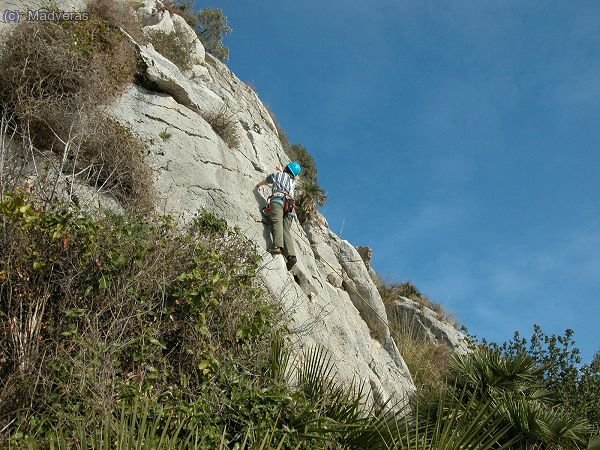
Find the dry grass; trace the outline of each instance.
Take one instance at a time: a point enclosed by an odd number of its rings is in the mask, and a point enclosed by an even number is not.
[[[274,129],[269,122],[268,124],[272,131],[277,133],[281,144],[284,151],[288,157],[292,158],[291,149],[291,144],[287,135],[285,131],[281,125],[278,121],[276,116],[268,104],[264,103],[265,108],[269,114],[275,127]]]
[[[227,145],[231,149],[238,147],[240,144],[240,137],[236,128],[237,121],[236,114],[230,108],[227,101],[225,102],[218,111],[210,112],[202,114],[203,118],[210,124],[213,129]]]
[[[154,198],[153,173],[144,160],[145,147],[141,140],[129,129],[108,116],[97,114],[82,143],[79,166],[87,167],[86,175],[90,184],[104,191],[111,192],[125,206],[130,210],[147,211],[151,210]]]
[[[2,49],[0,79],[0,94],[5,103],[12,106],[21,119],[33,119],[53,125],[52,111],[77,111],[93,108],[114,98],[132,80],[137,68],[135,50],[127,38],[117,30],[111,28],[107,22],[92,19],[86,21],[57,24],[23,23],[15,28]]]
[[[122,27],[135,34],[136,23],[130,8],[120,3],[107,0],[96,0],[90,4],[91,19],[87,21],[56,23],[23,23],[15,27],[13,32],[7,39],[0,53],[0,101],[6,114],[13,117],[19,133],[27,144],[23,146],[23,156],[33,158],[32,148],[53,153],[62,161],[60,169],[72,174],[78,173],[99,190],[111,192],[123,205],[133,208],[148,209],[152,201],[152,174],[143,161],[143,144],[128,130],[98,112],[98,107],[113,100],[131,83],[138,69],[136,49],[118,27]]]
[[[449,363],[453,352],[447,345],[433,343],[428,337],[424,336],[417,325],[403,318],[391,317],[390,325],[394,331],[394,339],[402,356],[408,367],[418,390],[419,395],[438,392],[443,389],[445,380],[449,372]]]
[[[132,2],[113,0],[94,0],[88,4],[88,9],[93,19],[99,19],[124,30],[135,39],[138,43],[142,44],[147,41],[142,30],[141,25],[137,20],[134,11],[135,4]]]

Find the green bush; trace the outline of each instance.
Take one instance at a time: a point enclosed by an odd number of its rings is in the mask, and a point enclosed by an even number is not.
[[[301,224],[317,220],[317,208],[324,205],[327,199],[327,194],[315,180],[301,178],[297,186],[295,196],[298,211],[298,218]]]
[[[162,10],[169,11],[170,14],[176,14],[184,18],[188,25],[195,29],[197,35],[207,51],[216,58],[225,63],[229,58],[229,50],[223,43],[223,38],[232,31],[227,19],[223,12],[220,8],[203,8],[196,12],[193,9],[193,2],[188,0],[167,0],[163,2]]]
[[[572,448],[588,430],[583,422],[563,417],[558,409],[546,405],[536,387],[538,372],[525,359],[512,361],[484,356],[454,361],[454,384],[415,404],[412,413],[391,401],[382,408],[368,406],[362,385],[340,383],[331,356],[317,347],[294,359],[282,336],[287,334],[280,309],[255,282],[261,259],[251,244],[212,213],[202,211],[184,232],[177,229],[169,216],[153,221],[110,214],[95,218],[59,204],[39,204],[22,194],[6,194],[0,208],[0,440],[12,448],[98,448],[109,444],[128,447],[224,449],[229,448],[354,449],[421,448],[514,448],[517,443]]]
[[[580,352],[574,340],[574,330],[566,329],[564,335],[548,335],[544,333],[540,325],[535,324],[530,340],[524,338],[516,331],[513,339],[500,345],[493,343],[483,343],[506,357],[511,358],[525,355],[533,359],[537,365],[543,369],[542,376],[544,387],[550,391],[555,401],[559,403],[573,416],[585,416],[596,430],[600,432],[600,352],[596,352],[590,364],[582,364]]]
[[[537,365],[534,359],[524,354],[511,357],[489,348],[482,347],[467,355],[454,355],[451,364],[451,379],[454,384],[449,388],[448,393],[453,396],[456,389],[470,392],[493,406],[494,414],[501,425],[507,427],[509,431],[504,441],[517,437],[519,445],[512,448],[539,448],[578,449],[585,448],[593,430],[587,421],[577,414],[569,414],[564,405],[555,403],[550,392],[544,389],[543,373],[544,368]]]
[[[195,27],[198,35],[206,50],[221,61],[226,62],[229,58],[229,49],[223,43],[223,39],[225,35],[229,34],[232,30],[228,23],[227,18],[220,8],[202,8],[197,15],[197,23]]]
[[[0,250],[0,334],[3,363],[0,375],[0,407],[1,427],[12,433],[38,427],[37,432],[44,436],[56,425],[72,423],[72,417],[88,411],[99,420],[118,408],[119,401],[143,397],[176,414],[190,414],[195,418],[188,426],[203,426],[207,431],[205,439],[218,442],[226,426],[230,433],[241,433],[244,426],[220,410],[232,402],[233,388],[241,398],[262,389],[261,375],[269,360],[271,336],[281,326],[279,309],[256,284],[256,273],[260,259],[253,246],[234,231],[218,226],[194,225],[185,233],[177,231],[169,218],[154,223],[144,219],[128,219],[111,213],[97,220],[69,208],[57,207],[45,210],[22,195],[8,195],[0,207],[2,222]],[[90,420],[87,426],[92,431],[98,424]]]
[[[147,34],[147,37],[157,51],[175,64],[180,70],[185,71],[192,68],[192,62],[191,55],[194,49],[193,42],[188,42],[186,43],[181,33],[176,32],[172,33],[166,33],[162,31],[154,31]]]

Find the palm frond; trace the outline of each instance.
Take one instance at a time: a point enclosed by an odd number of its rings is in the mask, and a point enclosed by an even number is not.
[[[588,446],[586,450],[600,450],[600,435],[599,435],[591,438],[588,444]]]
[[[412,450],[420,449],[427,450],[432,449],[441,450],[468,449],[476,450],[497,449],[510,449],[517,442],[519,438],[509,436],[510,426],[502,423],[502,419],[496,415],[493,403],[490,399],[483,400],[480,395],[465,388],[457,395],[448,395],[449,392],[457,392],[451,388],[444,393],[440,394],[436,416],[431,417],[431,409],[421,410],[417,404],[413,414],[404,418],[404,426],[398,428],[399,434],[395,443],[397,448]]]

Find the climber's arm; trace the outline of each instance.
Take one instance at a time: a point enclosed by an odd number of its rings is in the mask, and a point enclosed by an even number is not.
[[[255,189],[259,189],[261,187],[269,184],[269,183],[266,178],[261,181],[255,186]]]

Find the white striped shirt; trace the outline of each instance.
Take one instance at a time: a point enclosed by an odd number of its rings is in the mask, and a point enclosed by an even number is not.
[[[293,198],[294,194],[295,181],[288,173],[284,172],[275,172],[267,177],[267,182],[272,185],[272,195],[277,196],[278,193],[286,193]]]

